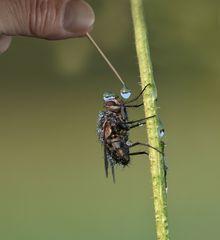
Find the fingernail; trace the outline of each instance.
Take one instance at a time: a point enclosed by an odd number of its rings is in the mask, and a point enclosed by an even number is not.
[[[91,28],[94,23],[95,19],[95,15],[92,9],[85,1],[81,0],[70,0],[66,5],[66,7],[64,15],[63,25],[65,30],[76,34],[84,34]]]

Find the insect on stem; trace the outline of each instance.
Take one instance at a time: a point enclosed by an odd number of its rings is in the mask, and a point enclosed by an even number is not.
[[[117,77],[123,85],[124,87],[125,85],[125,84],[121,77],[117,71],[111,63],[103,52],[92,37],[91,36],[89,33],[86,33],[86,35],[89,40],[100,54],[105,61]]]

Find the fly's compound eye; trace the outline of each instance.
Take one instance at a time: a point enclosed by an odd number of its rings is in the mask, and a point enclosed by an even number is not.
[[[107,92],[103,94],[103,99],[105,102],[110,101],[115,99],[115,94],[111,92]]]
[[[124,85],[120,92],[121,96],[125,99],[128,99],[131,95],[131,90],[129,89]]]

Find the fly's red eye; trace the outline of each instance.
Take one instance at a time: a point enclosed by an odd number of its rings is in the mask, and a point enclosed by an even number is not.
[[[113,106],[117,106],[117,104],[113,101],[109,101],[105,103],[105,106],[108,107]]]

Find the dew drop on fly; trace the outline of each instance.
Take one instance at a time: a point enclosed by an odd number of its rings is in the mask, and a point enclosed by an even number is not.
[[[129,89],[124,85],[120,92],[121,96],[125,99],[128,99],[131,95],[131,90]]]

